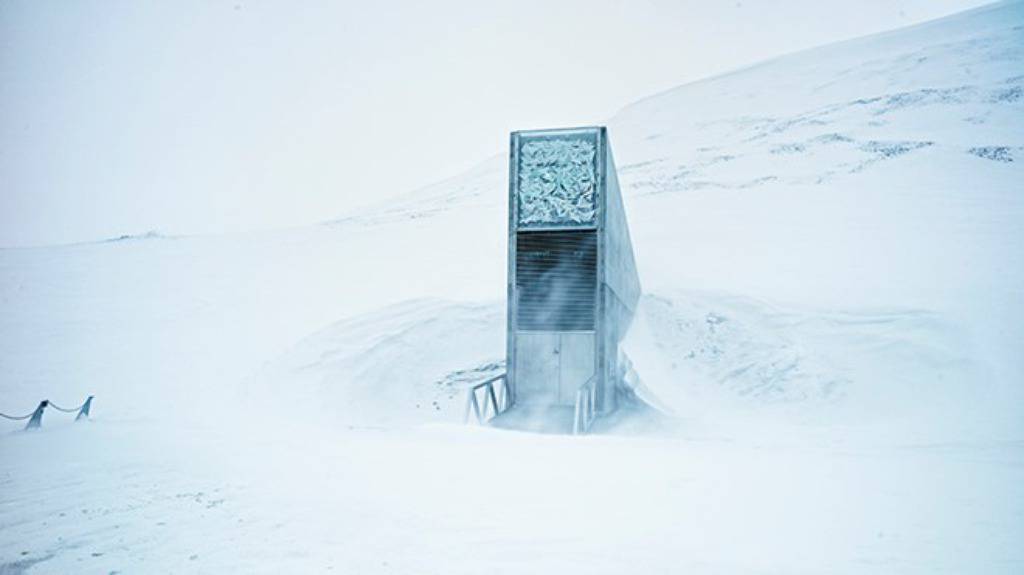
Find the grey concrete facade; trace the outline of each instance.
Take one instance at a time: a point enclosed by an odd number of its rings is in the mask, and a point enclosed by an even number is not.
[[[507,359],[508,381],[515,404],[539,407],[573,406],[578,389],[592,379],[597,391],[597,412],[605,415],[617,408],[617,388],[621,379],[619,346],[632,320],[641,291],[622,198],[606,128],[600,127],[581,128],[513,132],[510,143]]]

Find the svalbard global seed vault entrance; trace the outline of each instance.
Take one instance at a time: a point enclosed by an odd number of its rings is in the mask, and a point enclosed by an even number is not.
[[[632,319],[641,292],[628,228],[607,131],[604,127],[581,128],[514,132],[511,136],[509,202],[507,353],[506,400],[493,411],[505,411],[493,420],[493,425],[583,433],[594,419],[617,409],[622,375],[620,344]]]

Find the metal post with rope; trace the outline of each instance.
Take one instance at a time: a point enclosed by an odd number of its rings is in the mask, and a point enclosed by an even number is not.
[[[91,408],[91,404],[94,397],[90,395],[80,406],[73,408],[64,408],[59,406],[48,400],[42,400],[35,410],[28,414],[21,416],[13,416],[8,414],[0,413],[0,417],[13,421],[28,420],[25,430],[36,429],[41,427],[43,413],[47,407],[52,407],[57,410],[68,413],[78,412],[75,421],[89,418]]]

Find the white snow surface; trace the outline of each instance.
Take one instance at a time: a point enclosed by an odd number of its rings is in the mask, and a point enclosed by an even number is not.
[[[625,347],[635,369],[629,377],[644,405],[624,410],[586,438],[533,434],[460,426],[465,386],[503,370],[507,169],[505,156],[381,206],[307,228],[222,236],[180,237],[149,233],[92,244],[0,250],[0,411],[22,415],[45,397],[67,407],[95,393],[92,421],[74,424],[70,415],[48,410],[41,431],[22,434],[14,422],[0,421],[0,573],[266,572],[415,573],[1024,573],[1024,206],[1024,2],[1003,2],[919,26],[794,54],[659,94],[629,106],[608,122],[645,295]]]

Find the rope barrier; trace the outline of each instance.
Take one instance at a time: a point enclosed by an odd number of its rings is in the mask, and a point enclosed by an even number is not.
[[[93,396],[89,396],[81,405],[75,408],[65,408],[58,406],[47,400],[41,401],[38,406],[33,412],[23,416],[12,416],[4,413],[0,413],[0,417],[14,421],[29,419],[29,421],[25,428],[27,430],[41,427],[43,413],[48,406],[63,412],[70,413],[78,412],[75,421],[89,418]]]
[[[0,417],[10,420],[24,420],[30,418],[34,412],[23,416],[11,416],[0,412]]]
[[[49,407],[53,407],[59,411],[70,413],[72,412],[76,412],[80,410],[85,406],[86,402],[77,407],[68,409],[69,408],[63,408],[57,405],[50,401],[48,405]]]

